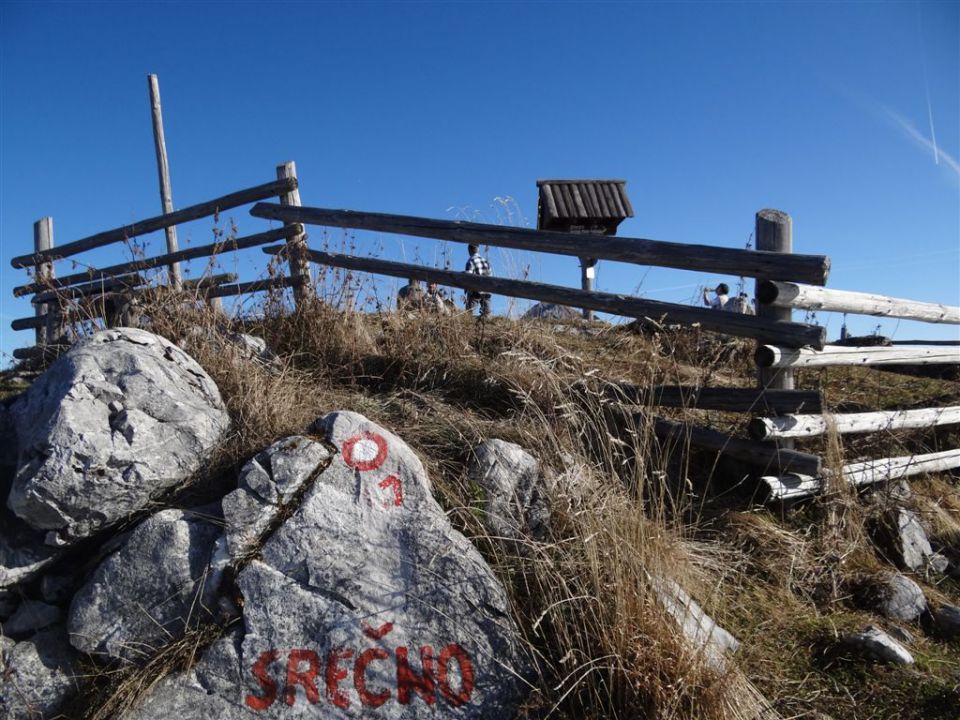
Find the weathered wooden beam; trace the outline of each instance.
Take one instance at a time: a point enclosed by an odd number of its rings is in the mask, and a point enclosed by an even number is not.
[[[237,281],[238,275],[234,273],[223,273],[189,280],[183,282],[183,290],[198,290],[202,291],[229,283],[233,283]]]
[[[614,260],[639,264],[775,279],[788,279],[817,284],[825,283],[829,268],[829,258],[816,255],[787,255],[738,249],[601,235],[585,235],[457,221],[441,220],[408,216],[306,207],[286,207],[274,204],[258,203],[250,211],[253,216],[290,222],[360,229],[516,249],[537,251],[579,257],[586,256],[599,260]]]
[[[96,281],[54,291],[48,291],[37,295],[30,301],[35,304],[65,300],[110,292],[120,288],[132,288],[146,284],[147,280],[137,272],[129,274],[100,279]]]
[[[16,297],[53,288],[65,287],[79,283],[111,277],[124,273],[152,269],[176,262],[206,257],[210,257],[275,242],[303,232],[303,225],[291,225],[265,232],[238,238],[227,238],[222,241],[206,245],[193,247],[171,253],[78,273],[14,288],[13,293]]]
[[[960,448],[935,453],[878,459],[846,465],[842,468],[841,477],[855,486],[859,487],[884,481],[895,480],[920,474],[943,472],[960,467]],[[825,480],[817,474],[796,474],[792,473],[780,476],[765,476],[760,479],[766,485],[769,501],[795,500],[816,495],[823,491]]]
[[[831,345],[818,349],[764,345],[757,348],[755,355],[756,364],[762,368],[886,365],[909,365],[956,364],[960,363],[960,346],[897,346],[851,347]]]
[[[34,312],[38,322],[35,328],[35,341],[37,346],[43,346],[50,342],[56,342],[62,333],[62,328],[59,321],[59,308],[42,303],[37,303]],[[44,217],[33,224],[35,254],[45,252],[54,247],[53,230],[53,217]],[[55,269],[52,263],[48,262],[37,263],[35,271],[39,283],[50,282],[55,278]]]
[[[281,278],[261,280],[217,287],[206,294],[208,298],[213,298],[249,294],[257,292],[266,292],[288,288],[294,288],[302,281],[298,278],[284,277]]]
[[[719,453],[765,469],[776,468],[780,474],[790,472],[809,475],[819,475],[822,468],[822,461],[818,456],[789,449],[780,448],[750,440],[733,437],[715,430],[675,422],[656,417],[653,429],[655,434],[662,440],[681,443],[688,442],[692,445]]]
[[[892,430],[933,427],[960,423],[960,405],[951,407],[826,415],[810,414],[796,414],[770,418],[755,418],[748,424],[748,432],[755,440],[772,440],[782,438],[812,437],[824,434],[833,429],[840,434],[869,433]]]
[[[795,308],[908,319],[935,323],[960,324],[960,307],[889,297],[877,294],[837,290],[795,283],[765,280],[757,284],[757,300],[761,305],[779,308]]]
[[[305,235],[301,233],[287,238],[289,276],[298,280],[297,284],[293,286],[295,302],[300,303],[305,300],[313,297],[313,290],[309,262],[305,254],[307,248]],[[297,180],[296,165],[294,161],[288,161],[276,167],[278,180],[290,178]],[[301,201],[298,188],[281,195],[279,199],[282,206],[301,207]],[[295,223],[286,223],[290,225],[297,225],[302,228],[302,225]]]
[[[208,201],[184,208],[175,212],[154,217],[115,229],[106,231],[60,246],[31,254],[14,257],[11,261],[11,265],[16,268],[23,268],[38,264],[46,260],[55,260],[74,255],[84,251],[122,241],[168,227],[204,217],[229,209],[281,194],[297,187],[296,179],[288,178],[242,190]]]
[[[626,317],[650,317],[685,324],[698,324],[705,329],[749,338],[779,337],[784,345],[811,345],[822,347],[825,336],[825,330],[819,326],[761,320],[755,317],[690,306],[640,299],[612,293],[592,292],[552,285],[490,277],[438,269],[403,263],[310,250],[307,256],[314,262],[324,265],[403,278],[414,278],[468,290],[555,303],[575,308],[586,308]],[[282,245],[262,249],[270,255],[286,251]]]
[[[800,412],[819,413],[823,409],[822,394],[816,390],[775,390],[752,388],[716,388],[689,386],[655,386],[646,388],[620,383],[612,390],[614,397],[637,405],[716,410],[732,412],[769,413],[783,414]]]
[[[151,103],[153,130],[157,160],[162,209],[165,214],[169,214],[173,212],[172,194],[162,115],[158,77],[151,73],[148,77],[148,84]],[[165,228],[166,245],[168,253],[175,253],[178,249],[176,227],[171,225]],[[181,284],[180,268],[178,263],[171,263],[168,269],[171,283],[178,290]]]

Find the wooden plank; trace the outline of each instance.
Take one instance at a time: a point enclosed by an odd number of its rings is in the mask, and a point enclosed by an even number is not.
[[[360,229],[525,250],[529,250],[580,257],[584,252],[584,237],[573,234],[458,221],[440,220],[407,216],[305,207],[284,207],[276,204],[258,203],[250,211],[253,216],[290,222]],[[816,284],[825,283],[830,261],[824,256],[774,253],[612,236],[590,236],[590,256],[600,260],[615,260],[633,263],[756,277],[798,280]]]
[[[248,282],[218,287],[210,291],[206,297],[213,298],[250,294],[258,292],[266,292],[288,288],[293,288],[302,280],[298,278],[282,277]]]
[[[960,324],[960,307],[896,298],[877,294],[830,289],[801,284],[767,280],[759,283],[757,289],[757,299],[762,307],[792,308],[898,318],[945,324]]]
[[[756,417],[748,424],[748,432],[755,440],[772,440],[782,438],[812,437],[827,433],[832,429],[841,434],[870,433],[904,429],[927,428],[960,423],[960,405],[950,407],[841,414],[792,414],[769,418]]]
[[[546,205],[547,213],[550,217],[554,218],[558,217],[558,211],[556,203],[553,197],[553,194],[549,185],[539,187],[541,201]]]
[[[818,349],[761,345],[755,353],[756,364],[762,368],[789,368],[842,366],[960,364],[960,346],[931,345],[927,346],[887,346],[853,347],[830,345]]]
[[[16,268],[23,268],[37,264],[45,260],[55,260],[67,257],[95,248],[119,242],[175,225],[194,220],[233,208],[267,198],[273,197],[297,188],[296,179],[290,178],[245,189],[211,200],[187,207],[169,214],[162,215],[103,232],[54,248],[42,252],[14,257],[11,261],[11,265]]]
[[[161,102],[157,75],[151,73],[148,77],[148,84],[151,102],[153,131],[157,159],[162,209],[165,215],[173,212],[172,194],[162,116]],[[167,252],[174,253],[179,249],[177,240],[176,227],[172,225],[164,228],[165,232]],[[179,264],[173,262],[168,268],[171,284],[178,290],[181,284],[181,277]]]
[[[33,304],[71,299],[110,292],[120,288],[131,288],[146,284],[147,280],[141,275],[137,273],[133,273],[114,277],[101,279],[93,282],[38,294],[30,300]]]
[[[885,458],[846,465],[842,468],[841,477],[857,487],[924,474],[944,472],[960,467],[960,450],[954,449],[940,452],[919,455]],[[765,476],[760,479],[766,485],[769,501],[796,500],[816,495],[823,491],[825,481],[819,474],[799,473],[792,473],[781,476]]]
[[[41,283],[34,283],[13,288],[14,296],[21,296],[51,288],[59,288],[93,280],[112,277],[124,273],[152,269],[176,262],[220,255],[224,253],[246,249],[282,240],[303,232],[303,225],[293,224],[261,233],[237,238],[228,238],[220,242],[188,248],[174,253],[166,254],[93,270],[72,274]]]
[[[627,384],[620,384],[610,389],[609,397],[641,406],[654,406],[756,413],[820,413],[823,407],[822,394],[816,390],[776,390],[753,388],[716,388],[689,386],[656,386],[645,388]]]
[[[573,215],[568,209],[563,194],[560,189],[560,185],[552,184],[549,186],[560,212],[556,217],[559,218],[567,218]]]
[[[220,286],[229,283],[233,283],[237,281],[238,277],[236,273],[224,273],[220,274],[184,281],[182,286],[184,290],[197,290],[201,291]]]
[[[648,317],[684,324],[699,324],[703,329],[751,338],[776,336],[784,339],[783,344],[823,346],[825,330],[817,326],[796,323],[788,324],[761,320],[756,317],[676,304],[641,299],[612,293],[592,292],[546,284],[489,277],[425,267],[417,265],[310,250],[308,255],[312,261],[324,265],[403,278],[414,278],[468,290],[555,303],[575,308],[585,308],[631,318]],[[274,254],[286,251],[282,245],[262,249],[265,253]]]
[[[574,183],[569,186],[573,200],[578,212],[580,218],[588,218],[590,214],[587,209],[586,204],[581,196],[579,188]]]
[[[819,475],[822,466],[821,459],[817,456],[790,449],[784,449],[750,440],[736,438],[712,429],[655,418],[653,431],[662,440],[678,443],[686,443],[722,454],[762,468],[780,468],[776,472],[781,474],[789,472],[811,475]]]

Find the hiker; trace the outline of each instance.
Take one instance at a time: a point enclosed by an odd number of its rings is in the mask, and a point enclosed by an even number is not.
[[[487,259],[480,255],[478,246],[472,244],[468,246],[469,258],[465,267],[465,272],[471,274],[482,276],[489,276],[492,274],[491,267]],[[466,298],[466,310],[472,313],[473,308],[479,304],[480,308],[480,317],[487,317],[490,313],[490,300],[491,296],[489,293],[468,291]]]
[[[714,289],[715,297],[711,300],[708,296],[710,291],[705,287],[703,291],[703,300],[704,304],[712,309],[719,310],[726,310],[729,299],[729,288],[725,283],[721,283]]]
[[[424,299],[424,306],[426,310],[440,314],[445,314],[449,313],[451,309],[448,304],[449,302],[445,295],[444,291],[439,288],[436,282],[429,282],[426,295]]]
[[[398,291],[397,298],[397,309],[402,311],[405,310],[419,310],[423,308],[424,302],[423,290],[418,279],[410,278],[407,285],[403,287]]]

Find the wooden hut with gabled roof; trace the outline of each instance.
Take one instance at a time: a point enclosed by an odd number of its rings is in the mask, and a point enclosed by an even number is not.
[[[614,235],[618,226],[625,218],[634,217],[634,211],[626,192],[626,180],[538,180],[539,195],[538,208],[538,229],[568,232],[581,232]]]
[[[626,192],[626,180],[598,180],[555,179],[536,181],[539,189],[537,229],[574,233],[614,235],[620,223],[627,218],[634,217],[634,211]],[[580,257],[582,272],[582,289],[592,291],[597,260],[588,256]],[[584,308],[583,315],[587,320],[592,318],[592,312]],[[584,241],[585,248],[589,248],[589,240]]]

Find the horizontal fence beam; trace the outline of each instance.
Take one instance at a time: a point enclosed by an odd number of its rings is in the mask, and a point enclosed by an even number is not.
[[[45,261],[55,260],[71,256],[86,251],[208,216],[226,210],[291,191],[297,187],[296,178],[288,178],[242,190],[208,201],[184,208],[175,212],[154,217],[115,229],[103,232],[69,243],[31,254],[14,257],[11,261],[11,265],[16,268],[24,268],[33,266]],[[177,254],[169,252],[168,257]]]
[[[259,202],[250,211],[253,216],[289,222],[368,230],[467,243],[471,243],[573,256],[732,275],[776,279],[787,279],[823,285],[829,271],[829,260],[826,256],[775,253],[643,239],[596,235],[582,235],[458,221],[441,220],[408,216],[306,207],[293,207]]]
[[[662,440],[681,443],[688,442],[694,446],[713,451],[764,469],[779,468],[773,472],[819,475],[822,468],[822,461],[818,456],[789,449],[784,449],[751,440],[736,438],[712,429],[656,418],[653,427],[654,433]]]
[[[577,308],[585,308],[631,318],[647,317],[685,324],[697,324],[707,330],[756,339],[781,338],[780,342],[789,346],[811,345],[822,348],[826,331],[818,326],[764,320],[751,316],[683,305],[640,299],[617,294],[587,291],[526,281],[519,281],[430,268],[417,265],[310,250],[307,255],[314,262],[323,265],[402,278],[413,278],[468,290],[554,303]],[[284,246],[262,248],[267,254],[277,254],[286,251]]]
[[[30,300],[34,304],[63,301],[86,296],[109,293],[121,289],[129,289],[147,284],[148,280],[138,273],[133,273],[101,279],[93,282],[61,289],[57,291],[48,291],[35,296]]]
[[[856,487],[923,474],[948,471],[960,467],[960,448],[935,453],[898,457],[885,458],[846,465],[842,468],[841,477]],[[826,481],[817,474],[790,474],[782,476],[765,476],[761,478],[768,492],[768,500],[773,501],[795,500],[813,496],[822,493]]]
[[[778,390],[751,388],[714,388],[690,386],[656,386],[645,388],[627,384],[621,384],[609,389],[608,394],[614,399],[638,405],[757,413],[820,413],[823,407],[822,394],[817,390]]]
[[[212,290],[205,295],[209,298],[225,297],[262,292],[267,292],[296,287],[303,282],[298,278],[285,277],[281,278],[275,278],[222,286]]]
[[[762,368],[850,366],[956,364],[960,363],[960,346],[944,346],[940,345],[922,346],[887,346],[853,347],[830,345],[820,349],[788,347],[779,347],[772,345],[762,345],[755,351],[755,360],[757,365]]]
[[[757,301],[762,304],[782,308],[792,308],[898,318],[945,324],[960,324],[960,307],[895,298],[876,294],[829,289],[796,283],[766,280],[757,285]]]
[[[870,433],[906,429],[927,428],[960,423],[960,405],[951,407],[826,415],[808,414],[787,415],[773,418],[755,418],[748,424],[748,432],[755,440],[770,440],[819,436],[833,430],[840,434]]]
[[[73,274],[54,279],[16,287],[12,290],[15,296],[21,296],[113,276],[123,273],[152,269],[187,260],[211,257],[226,253],[254,247],[289,238],[303,232],[303,225],[293,225],[238,238],[227,238],[219,242],[185,249],[171,253]]]

